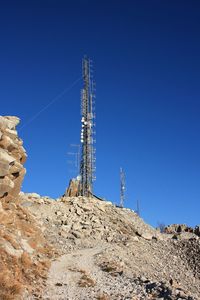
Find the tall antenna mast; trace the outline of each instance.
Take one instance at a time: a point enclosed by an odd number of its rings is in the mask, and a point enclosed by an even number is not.
[[[124,207],[125,195],[125,174],[123,169],[121,167],[120,170],[120,207]]]
[[[81,121],[82,125],[81,134],[81,149],[80,172],[81,177],[80,182],[80,195],[88,197],[93,194],[93,182],[96,178],[95,177],[95,150],[94,146],[95,140],[94,138],[95,134],[94,128],[95,124],[94,122],[95,118],[94,103],[95,105],[95,84],[93,80],[92,71],[92,61],[85,56],[82,61],[83,83],[83,88],[81,92],[81,117],[82,115]]]

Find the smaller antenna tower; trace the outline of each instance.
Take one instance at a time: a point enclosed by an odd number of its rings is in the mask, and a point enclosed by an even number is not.
[[[125,174],[123,169],[121,167],[120,170],[120,207],[124,207],[125,195]]]

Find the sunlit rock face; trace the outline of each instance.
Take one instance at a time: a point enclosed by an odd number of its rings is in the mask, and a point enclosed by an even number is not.
[[[21,186],[26,170],[23,166],[25,162],[27,157],[26,152],[22,145],[24,145],[22,141],[18,136],[16,129],[16,126],[19,124],[20,120],[18,117],[10,116],[0,116],[0,199],[10,200],[14,200],[18,195],[20,191]]]
[[[69,197],[78,197],[80,194],[80,180],[76,179],[71,179],[69,183],[68,189],[67,187],[65,194],[64,195],[64,196]]]

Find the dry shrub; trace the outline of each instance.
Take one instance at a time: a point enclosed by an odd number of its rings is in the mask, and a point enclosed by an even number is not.
[[[74,267],[72,268],[73,267],[69,267],[68,270],[72,272],[78,272],[84,274],[86,274],[86,271],[83,269],[78,269]]]
[[[69,267],[68,270],[72,272],[78,272],[77,268],[71,267]]]
[[[91,277],[88,276],[90,275],[84,274],[83,274],[80,279],[78,283],[79,286],[82,287],[94,287],[96,283]]]
[[[33,226],[32,228],[32,223],[31,225],[26,223],[25,221],[21,221],[19,225],[21,230],[23,230],[23,231],[28,237],[30,236],[31,238],[34,233],[35,235],[36,230]]]
[[[45,260],[41,261],[42,266],[46,269],[49,269],[51,265],[51,262],[48,260]]]
[[[21,257],[21,262],[24,269],[31,268],[29,267],[33,264],[32,263],[31,259],[27,252],[23,252],[23,253]]]
[[[53,253],[55,254],[55,252],[53,252],[53,249],[52,247],[46,244],[44,245],[42,246],[44,247],[39,247],[37,250],[37,252],[47,257],[47,258],[51,258],[53,257]]]
[[[86,274],[86,270],[82,269],[78,269],[77,272],[84,274]]]
[[[109,273],[113,276],[122,275],[123,271],[122,265],[121,267],[117,262],[113,261],[105,261],[107,262],[103,262],[100,266],[101,270],[105,272]]]
[[[21,293],[22,290],[21,275],[19,271],[19,266],[18,266],[16,258],[11,256],[8,257],[7,253],[3,250],[1,250],[0,253],[0,271],[1,269],[0,278],[0,291],[1,299],[4,300],[11,300],[16,299],[16,296]]]
[[[116,269],[111,266],[105,266],[101,269],[104,271],[109,273],[115,271]]]
[[[120,229],[121,234],[128,235],[129,233],[129,232],[126,228],[122,227]]]
[[[4,233],[2,237],[6,240],[11,244],[13,248],[18,249],[20,249],[19,245],[14,239],[11,235],[5,234]]]
[[[33,294],[37,285],[38,289],[40,287],[47,275],[47,271],[50,266],[49,258],[53,255],[52,248],[48,246],[47,242],[43,236],[41,231],[33,217],[24,208],[22,209],[16,202],[15,206],[10,203],[1,201],[5,210],[0,216],[1,224],[5,226],[0,231],[0,240],[2,244],[8,242],[16,249],[21,249],[20,239],[30,240],[31,246],[35,246],[35,250],[31,256],[24,251],[21,257],[13,256],[8,253],[3,248],[0,248],[0,300],[14,300],[21,299],[20,296],[22,292],[26,289]],[[39,248],[39,252],[37,248]]]
[[[37,249],[38,246],[36,241],[32,239],[31,238],[28,242],[28,243],[33,249]]]
[[[46,279],[47,275],[46,273],[46,269],[41,262],[37,262],[39,263],[33,265],[32,268],[32,273],[35,277],[37,279],[41,278]]]
[[[108,295],[109,294],[104,293],[102,295],[101,293],[98,297],[97,295],[97,300],[109,300],[110,299]]]

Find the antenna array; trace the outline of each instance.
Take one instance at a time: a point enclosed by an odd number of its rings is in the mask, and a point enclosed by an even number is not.
[[[81,149],[80,172],[81,177],[80,188],[80,194],[87,197],[91,195],[93,191],[93,181],[96,179],[95,174],[95,160],[96,162],[95,153],[95,149],[94,145],[95,141],[95,130],[94,132],[95,124],[95,83],[93,79],[93,74],[92,61],[88,58],[84,56],[82,63],[83,88],[81,92],[81,127],[82,125],[81,132]]]
[[[80,145],[78,144],[70,144],[70,148],[73,148],[73,152],[69,151],[70,152],[67,152],[68,157],[71,158],[66,162],[72,167],[74,168],[70,170],[70,171],[76,174],[77,177],[80,173]],[[76,148],[76,152],[75,150]]]

